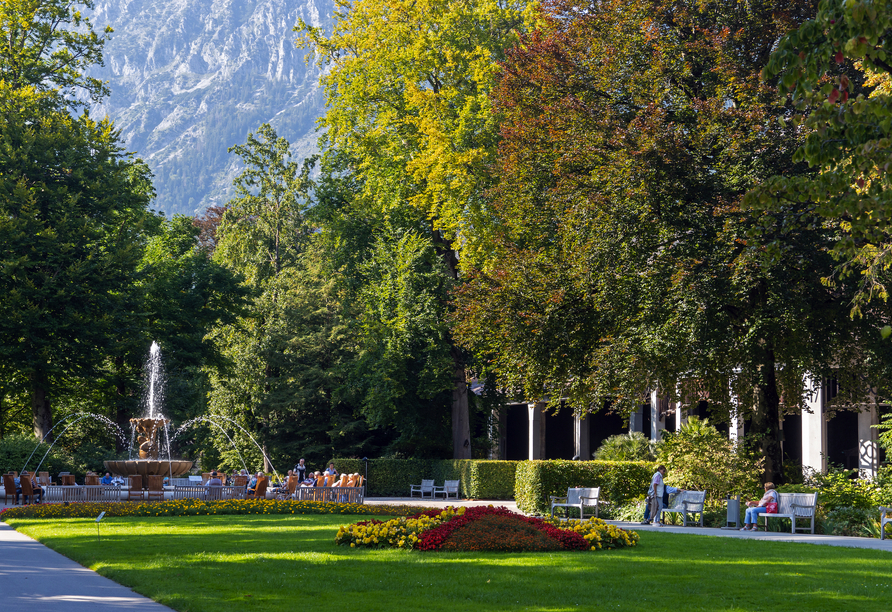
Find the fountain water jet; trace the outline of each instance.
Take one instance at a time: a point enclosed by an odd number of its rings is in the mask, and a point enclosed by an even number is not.
[[[133,434],[136,438],[138,459],[132,459],[133,446],[131,442],[131,459],[104,461],[106,469],[112,473],[124,476],[137,475],[145,476],[152,475],[168,475],[172,477],[183,475],[192,468],[193,462],[186,460],[173,460],[170,455],[168,428],[170,422],[161,414],[161,404],[163,400],[164,380],[163,367],[160,348],[154,341],[145,367],[147,382],[145,417],[130,419]],[[167,451],[167,459],[160,456],[163,448]],[[159,438],[166,440],[165,445]]]

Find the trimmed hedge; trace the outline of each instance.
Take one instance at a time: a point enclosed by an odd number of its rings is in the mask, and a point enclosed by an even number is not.
[[[578,461],[563,460],[544,460],[540,461],[524,461],[517,467],[515,482],[515,498],[519,510],[529,514],[547,514],[550,508],[550,495],[565,495],[569,487],[601,487],[601,499],[613,503],[622,503],[645,494],[657,464],[648,462]]]
[[[368,466],[368,485],[366,494],[371,497],[408,497],[411,484],[420,484],[422,479],[434,479],[439,487],[446,480],[459,480],[461,484],[460,497],[475,499],[513,499],[515,487],[515,471],[519,461],[473,460],[397,459],[369,459]],[[331,460],[339,472],[365,474],[365,463],[358,459],[335,458]]]

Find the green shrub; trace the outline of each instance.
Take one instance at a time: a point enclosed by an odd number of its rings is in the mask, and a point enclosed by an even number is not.
[[[544,514],[548,512],[550,507],[550,496],[565,495],[568,488],[575,487],[601,487],[601,500],[612,503],[624,503],[645,493],[656,468],[655,464],[642,462],[572,461],[566,460],[547,460],[543,461],[523,461],[518,465],[515,480],[515,499],[520,510],[527,513]]]
[[[878,482],[866,479],[857,478],[857,470],[849,470],[831,467],[826,474],[816,473],[811,478],[812,491],[817,488],[819,505],[828,513],[835,509],[840,508],[874,509],[881,504],[882,488]]]
[[[873,537],[874,523],[877,523],[878,512],[864,508],[846,507],[837,507],[827,512],[822,521],[823,533],[830,535],[860,537]]]
[[[6,473],[10,471],[21,472],[27,461],[26,471],[35,471],[40,464],[40,471],[45,471],[54,476],[60,472],[65,471],[78,475],[82,475],[86,473],[87,466],[73,457],[57,446],[51,448],[50,444],[42,443],[38,446],[38,441],[33,435],[16,433],[8,435],[0,439],[0,472]]]
[[[368,460],[367,495],[371,497],[408,497],[411,484],[420,484],[422,479],[434,479],[439,487],[446,480],[460,480],[460,497],[476,499],[512,499],[515,486],[515,471],[519,461],[471,460],[445,460],[380,458]],[[339,472],[366,474],[365,462],[359,459],[336,458],[331,460]]]
[[[749,451],[742,445],[737,445],[725,435],[709,425],[707,420],[699,420],[692,417],[677,433],[665,433],[659,452],[659,462],[665,464],[668,470],[667,483],[687,490],[706,490],[708,504],[714,504],[730,495],[742,494],[747,497],[756,495],[761,498],[762,490],[760,477],[764,459]]]
[[[608,461],[656,461],[660,442],[651,440],[640,432],[635,431],[611,436],[604,441],[594,454],[595,460]]]
[[[641,495],[639,498],[619,504],[607,505],[600,512],[600,518],[611,520],[631,522],[642,522],[645,509],[645,499]]]

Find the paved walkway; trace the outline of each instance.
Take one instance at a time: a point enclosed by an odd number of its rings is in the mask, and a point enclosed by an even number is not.
[[[686,534],[780,542],[791,542],[846,547],[855,548],[884,550],[892,553],[892,539],[881,540],[872,538],[848,537],[801,533],[797,534],[759,531],[755,532],[742,532],[736,529],[727,529],[692,527],[670,526],[655,527],[651,525],[618,521],[607,521],[622,528],[641,532],[646,531],[653,531],[680,534]]]
[[[117,610],[143,612],[173,612],[170,608],[157,603],[84,567],[0,522],[0,608],[5,612],[35,611],[40,612],[97,612]]]

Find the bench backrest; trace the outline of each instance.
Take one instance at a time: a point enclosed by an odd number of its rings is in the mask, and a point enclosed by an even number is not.
[[[459,491],[460,481],[458,480],[445,480],[444,485],[444,490],[448,493],[456,493]]]
[[[432,479],[428,480],[422,479],[420,487],[422,491],[432,491],[434,488],[434,480]]]
[[[671,511],[676,510],[680,512],[686,510],[689,512],[702,512],[705,501],[706,491],[685,491],[676,493],[670,501],[670,505],[665,510]]]
[[[577,504],[581,503],[583,497],[590,499],[584,501],[588,501],[592,498],[599,499],[600,486],[595,488],[568,488],[567,497],[567,504]]]
[[[778,514],[794,514],[797,516],[802,516],[809,517],[814,516],[818,492],[813,493],[778,493]],[[799,507],[793,508],[794,503]]]

